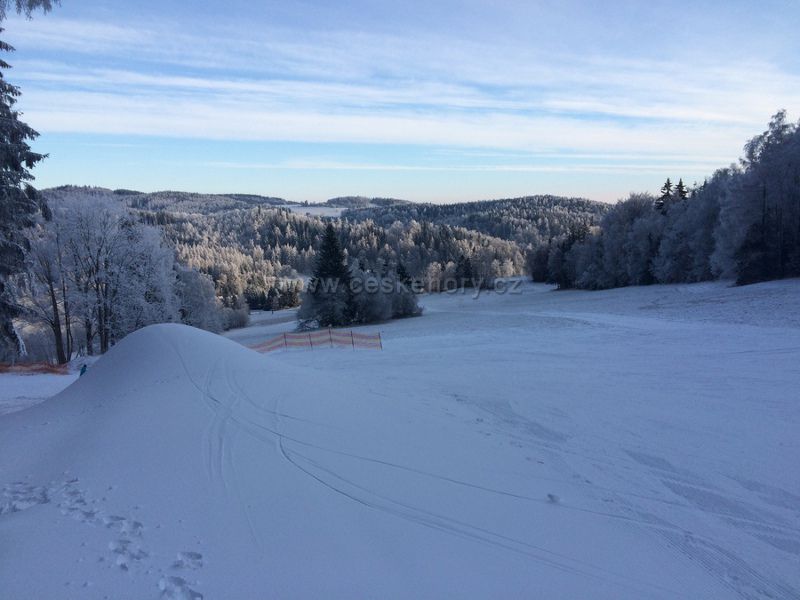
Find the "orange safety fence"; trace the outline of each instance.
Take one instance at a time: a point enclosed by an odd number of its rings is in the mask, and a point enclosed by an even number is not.
[[[58,365],[41,362],[36,363],[26,363],[10,364],[0,363],[0,373],[31,374],[54,374],[65,375],[69,373],[68,365]]]
[[[382,341],[380,333],[361,333],[350,331],[334,330],[329,328],[306,333],[286,333],[277,335],[259,344],[250,347],[257,351],[263,353],[271,352],[279,349],[296,348],[348,347],[353,348],[382,350]]]

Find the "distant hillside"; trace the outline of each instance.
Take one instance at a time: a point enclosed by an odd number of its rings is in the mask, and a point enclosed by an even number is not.
[[[195,214],[210,214],[232,210],[259,207],[293,206],[299,204],[281,198],[247,194],[208,194],[173,191],[163,191],[148,193],[125,189],[111,190],[106,188],[86,186],[62,186],[41,191],[47,199],[58,200],[58,197],[80,195],[107,198],[109,202],[120,202],[133,209],[142,210]]]
[[[542,244],[553,238],[568,234],[572,229],[589,227],[598,224],[603,215],[608,211],[610,205],[581,198],[567,198],[548,195],[441,205],[437,204],[396,201],[379,205],[373,200],[373,206],[352,207],[342,213],[342,218],[354,221],[373,220],[378,226],[387,227],[398,221],[405,225],[413,221],[464,228],[507,240],[511,240],[525,246]]]
[[[607,210],[606,205],[586,200],[545,196],[445,205],[419,204],[388,198],[340,197],[322,204],[290,203],[280,198],[240,194],[204,194],[168,191],[149,193],[93,187],[66,186],[42,191],[49,204],[88,197],[122,205],[137,213],[141,221],[161,227],[179,262],[209,275],[213,279],[217,293],[227,307],[238,308],[246,302],[253,308],[264,308],[270,297],[304,275],[312,274],[316,260],[316,245],[327,222],[333,221],[350,260],[357,260],[362,267],[380,272],[402,265],[410,276],[424,279],[429,289],[438,289],[440,282],[455,275],[460,264],[470,260],[472,275],[485,281],[523,273],[526,254],[574,231],[596,225]]]

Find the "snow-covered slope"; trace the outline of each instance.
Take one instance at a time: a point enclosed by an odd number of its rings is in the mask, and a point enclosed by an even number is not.
[[[650,598],[800,598],[800,475],[797,470],[800,366],[799,281],[731,289],[719,284],[644,288],[597,293],[551,292],[541,286],[523,285],[522,294],[428,297],[425,317],[382,325],[385,351],[314,350],[260,355],[224,338],[177,325],[153,326],[128,337],[63,393],[37,406],[0,419],[0,596],[11,598],[192,598],[433,597]]]

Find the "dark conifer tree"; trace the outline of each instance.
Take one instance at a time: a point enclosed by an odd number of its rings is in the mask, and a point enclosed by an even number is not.
[[[0,58],[0,350],[9,349],[18,353],[24,353],[24,347],[13,326],[13,318],[19,313],[9,289],[14,277],[20,273],[23,267],[27,243],[23,230],[32,225],[37,214],[42,210],[49,217],[46,207],[28,182],[33,179],[30,170],[46,156],[32,151],[29,143],[39,135],[20,119],[21,114],[13,108],[20,94],[19,88],[7,82],[2,72],[11,66]],[[0,51],[11,52],[14,48],[0,40]]]
[[[279,289],[274,286],[269,289],[264,304],[265,309],[274,311],[280,309],[281,307],[279,299]]]
[[[405,285],[410,286],[412,282],[411,278],[402,262],[398,262],[396,270],[398,280]]]
[[[680,200],[685,200],[688,198],[689,192],[681,178],[675,188],[675,196]]]
[[[352,321],[354,308],[350,269],[345,263],[345,256],[333,225],[329,223],[325,230],[317,257],[317,264],[299,316],[303,320],[314,320],[322,327],[347,325]]]
[[[472,264],[470,258],[463,255],[460,255],[455,270],[455,276],[457,281],[458,287],[473,287],[473,275]]]
[[[670,179],[668,177],[666,181],[660,191],[661,195],[657,198],[654,204],[655,209],[663,212],[672,198],[673,192],[673,185]]]

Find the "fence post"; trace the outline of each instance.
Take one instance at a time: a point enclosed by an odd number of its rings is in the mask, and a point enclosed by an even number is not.
[[[380,348],[380,350],[384,349],[382,347],[382,341],[381,332],[378,332],[378,336]]]
[[[333,347],[332,334],[332,330],[330,326],[329,327],[329,344],[332,349]]]
[[[313,343],[310,332],[308,335],[309,344],[311,349],[313,349]]]
[[[288,346],[287,345],[287,336],[285,332],[283,334],[283,343],[285,350]]]
[[[354,339],[354,335],[352,329],[351,332],[351,342],[353,350],[355,349]]]

